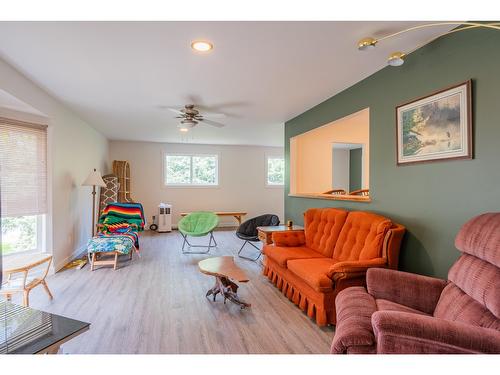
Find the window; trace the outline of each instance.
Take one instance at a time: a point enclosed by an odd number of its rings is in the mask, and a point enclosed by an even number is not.
[[[165,185],[178,186],[186,185],[201,186],[214,186],[218,185],[218,155],[181,155],[165,154]]]
[[[272,186],[280,186],[284,185],[284,169],[285,163],[283,157],[267,157],[267,185]]]
[[[44,251],[45,217],[47,210],[47,133],[46,126],[13,120],[0,117],[0,165],[1,177],[0,181],[1,203],[1,232],[2,240],[1,247],[2,255],[25,251]]]
[[[1,249],[2,255],[6,255],[18,252],[31,251],[39,251],[41,252],[45,250],[43,238],[45,219],[45,215],[26,215],[28,216],[10,217],[1,217],[1,224],[2,236]]]

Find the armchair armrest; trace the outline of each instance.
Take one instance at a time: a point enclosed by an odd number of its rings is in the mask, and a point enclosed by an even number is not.
[[[372,316],[372,323],[377,344],[377,353],[399,353],[404,354],[427,353],[500,353],[500,332],[495,330],[436,318],[424,315],[393,311],[377,311]]]
[[[357,261],[346,261],[337,263],[330,267],[328,273],[328,277],[333,278],[335,273],[353,273],[366,272],[369,268],[374,267],[383,267],[387,266],[387,258],[373,258],[373,259]]]
[[[433,313],[442,291],[447,284],[447,281],[435,278],[409,273],[387,269],[369,269],[366,276],[367,288],[368,293],[377,299],[386,299],[418,310],[429,314]]]
[[[305,240],[305,235],[304,231],[299,231],[295,230],[293,231],[288,231],[276,232],[272,233],[272,239],[275,245],[275,246],[286,247],[295,247],[305,245],[306,241]]]

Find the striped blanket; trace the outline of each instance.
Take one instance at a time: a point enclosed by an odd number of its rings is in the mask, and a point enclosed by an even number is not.
[[[122,230],[126,230],[130,225],[137,225],[137,231],[144,231],[145,219],[143,207],[140,203],[110,203],[103,210],[98,223],[105,225],[104,226],[109,232],[114,232]]]
[[[133,242],[136,248],[139,249],[138,231],[143,231],[145,226],[145,221],[143,208],[140,203],[111,203],[106,206],[103,211],[99,220],[99,224],[101,224],[102,228],[98,236],[101,237],[124,236],[130,238]]]

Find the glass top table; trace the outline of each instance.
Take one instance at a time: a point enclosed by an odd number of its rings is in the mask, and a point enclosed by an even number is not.
[[[0,354],[56,354],[63,343],[75,337],[89,329],[90,323],[80,321],[18,305],[6,301],[0,303]]]

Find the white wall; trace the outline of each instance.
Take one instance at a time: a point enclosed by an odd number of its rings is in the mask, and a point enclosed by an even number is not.
[[[54,266],[56,270],[63,266],[76,255],[83,250],[91,233],[91,192],[89,187],[82,187],[81,184],[93,167],[107,171],[108,153],[108,141],[103,135],[68,109],[64,105],[35,84],[0,58],[0,88],[40,111],[47,116],[49,125],[48,133],[49,211],[48,218],[49,228],[53,228],[47,234],[47,249],[54,255]]]
[[[266,187],[266,155],[283,155],[283,148],[252,146],[231,146],[184,144],[172,144],[145,142],[110,141],[110,163],[114,160],[128,160],[131,167],[131,195],[134,200],[142,203],[146,212],[148,224],[156,213],[158,203],[163,202],[173,204],[173,223],[177,223],[180,217],[179,213],[185,211],[205,210],[222,211],[244,211],[248,212],[247,219],[265,213],[276,213],[283,222],[284,203],[283,187]],[[181,153],[219,154],[219,187],[165,187],[163,183],[163,152]],[[231,218],[221,219],[221,225],[236,225],[236,221]]]

